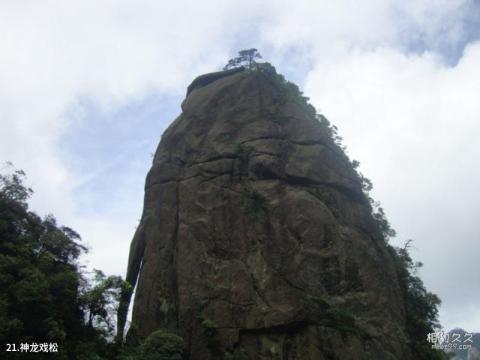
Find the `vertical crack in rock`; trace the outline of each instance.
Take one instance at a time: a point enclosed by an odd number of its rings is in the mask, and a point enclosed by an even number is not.
[[[175,220],[175,224],[173,236],[174,246],[174,253],[173,266],[175,270],[178,269],[176,266],[178,258],[178,232],[179,222],[180,204],[179,199],[180,183],[177,183],[175,190],[175,201],[176,205]],[[175,308],[176,327],[179,328],[180,323],[179,314],[179,301],[178,303],[179,296],[178,279],[179,273],[175,271],[174,284],[174,294],[176,295],[174,300]]]

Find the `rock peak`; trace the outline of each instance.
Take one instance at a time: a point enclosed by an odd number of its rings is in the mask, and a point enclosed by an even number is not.
[[[411,359],[406,343],[404,306],[392,259],[376,228],[369,204],[363,193],[360,181],[348,159],[334,142],[324,125],[292,94],[292,90],[270,72],[236,69],[199,76],[188,88],[181,113],[163,134],[146,181],[143,215],[131,245],[127,280],[137,285],[130,336],[143,338],[160,327],[185,338],[188,359],[222,359],[229,354],[242,353],[256,359]]]

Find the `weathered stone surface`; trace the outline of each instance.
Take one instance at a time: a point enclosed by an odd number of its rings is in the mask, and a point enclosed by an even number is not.
[[[243,71],[244,71],[244,67],[238,67],[240,68],[236,68],[229,70],[216,72],[202,75],[198,77],[188,86],[187,91],[187,97],[194,89],[203,87],[223,77],[229,76],[236,73]]]
[[[182,336],[187,344],[187,356],[191,359],[223,359],[225,353],[241,347],[254,359],[410,359],[404,327],[404,307],[392,260],[374,225],[368,202],[362,192],[358,177],[340,149],[330,140],[321,124],[292,100],[284,104],[281,111],[286,121],[276,122],[264,114],[280,100],[280,87],[262,73],[237,72],[195,87],[182,104],[183,112],[164,133],[147,178],[143,217],[132,242],[127,279],[134,284],[139,273],[133,311],[133,326],[141,338],[159,328],[165,328]],[[348,308],[354,316],[344,315]]]

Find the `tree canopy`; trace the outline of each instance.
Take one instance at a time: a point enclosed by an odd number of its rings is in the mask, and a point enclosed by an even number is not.
[[[92,281],[80,264],[79,257],[88,250],[81,242],[80,235],[68,227],[59,225],[53,215],[48,215],[42,218],[28,209],[28,200],[33,191],[24,185],[25,173],[21,170],[15,170],[11,164],[6,164],[7,174],[0,174],[0,321],[0,341],[3,345],[11,343],[19,345],[20,343],[47,342],[58,344],[58,358],[90,358],[94,355],[99,359],[111,357],[111,346],[108,340],[113,334],[113,324],[111,319],[118,302],[118,294],[125,288],[125,282],[118,276],[106,276],[100,271],[96,271]],[[11,353],[17,358],[28,358],[29,354]],[[38,358],[51,354],[38,354]]]
[[[229,60],[227,64],[224,66],[223,70],[227,70],[235,68],[242,66],[246,67],[248,69],[254,69],[257,63],[255,60],[263,58],[256,48],[252,48],[250,49],[242,50],[238,52],[238,56]]]

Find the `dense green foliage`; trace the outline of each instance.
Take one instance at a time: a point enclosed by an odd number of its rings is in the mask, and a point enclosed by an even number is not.
[[[181,360],[184,347],[184,342],[182,338],[174,334],[161,330],[157,330],[149,335],[140,348],[140,359],[145,360]]]
[[[87,323],[89,327],[95,327],[107,336],[113,334],[115,327],[113,316],[116,312],[116,307],[119,302],[121,293],[130,289],[130,285],[118,276],[112,276],[106,277],[101,270],[94,270],[94,276],[91,281],[86,283],[86,286],[83,290],[80,299],[88,319]]]
[[[244,352],[241,348],[237,348],[232,351],[228,352],[226,352],[224,356],[224,360],[249,360],[251,359],[245,351]]]
[[[57,358],[82,359],[96,359],[111,358],[114,353],[114,346],[109,341],[114,329],[111,317],[117,304],[118,294],[125,286],[121,278],[114,276],[107,277],[99,271],[95,271],[94,279],[90,279],[79,264],[79,256],[87,250],[81,243],[80,236],[73,230],[67,227],[58,225],[54,216],[50,215],[43,218],[28,210],[28,200],[33,191],[23,185],[25,174],[22,170],[14,170],[9,163],[9,172],[0,175],[0,320],[0,344],[14,344],[18,347],[22,343],[58,343],[58,350]],[[31,354],[17,352],[9,355],[19,358],[29,358]],[[51,353],[35,355],[39,358],[43,355],[52,357]]]
[[[54,217],[50,215],[42,219],[37,215],[28,211],[27,201],[32,191],[22,185],[25,174],[21,171],[14,171],[12,175],[0,175],[0,320],[2,324],[0,338],[1,344],[38,341],[56,342],[66,346],[83,333],[83,316],[79,300],[79,290],[81,277],[76,260],[85,249],[79,242],[79,235],[69,228],[58,226]]]

